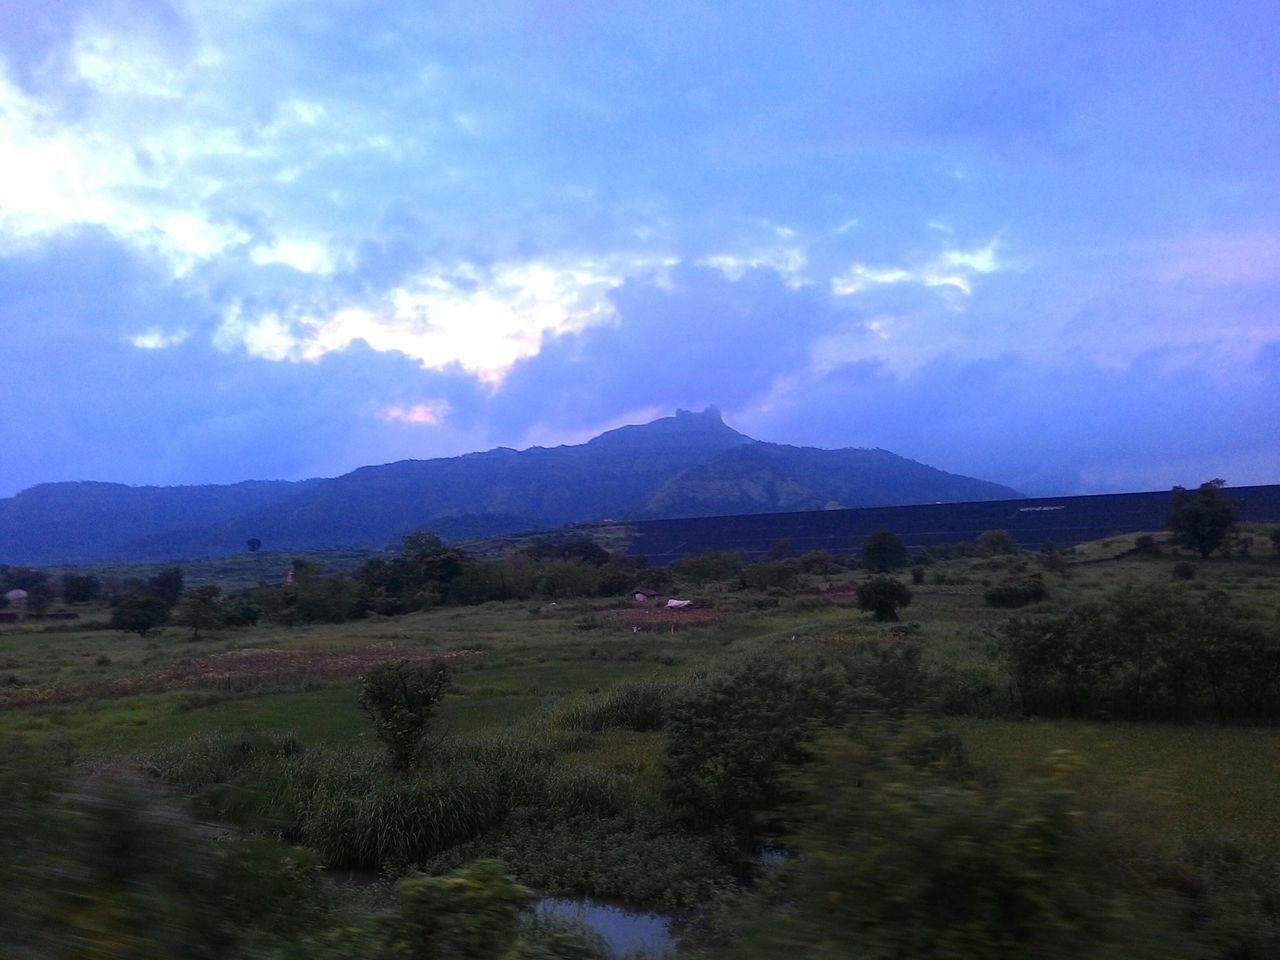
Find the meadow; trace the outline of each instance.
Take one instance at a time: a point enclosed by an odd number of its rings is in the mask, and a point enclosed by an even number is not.
[[[1280,559],[1268,550],[1204,559],[1176,555],[1162,534],[1132,534],[1057,552],[942,550],[890,575],[912,592],[897,620],[876,620],[852,601],[870,574],[849,559],[804,563],[780,550],[772,562],[792,569],[784,585],[678,567],[666,592],[696,601],[686,613],[623,597],[538,598],[457,604],[333,623],[270,623],[200,631],[173,624],[140,634],[110,629],[107,603],[80,605],[76,622],[0,624],[0,724],[10,867],[39,886],[55,868],[25,836],[80,844],[91,864],[112,846],[86,832],[87,811],[157,834],[215,824],[223,839],[208,856],[243,879],[252,872],[233,844],[263,843],[273,883],[218,956],[360,956],[391,955],[421,935],[409,906],[429,900],[468,930],[479,915],[429,899],[448,896],[419,877],[467,878],[490,911],[483,924],[514,924],[506,942],[456,949],[457,956],[589,956],[604,950],[589,932],[535,922],[519,906],[536,895],[591,898],[665,911],[679,920],[685,954],[775,956],[798,947],[845,956],[851,935],[873,956],[944,956],[961,940],[971,956],[1056,955],[1043,944],[1132,955],[1228,957],[1266,956],[1280,930],[1280,789],[1280,729],[1266,697],[1250,688],[1247,715],[1210,714],[1220,690],[1175,700],[1181,719],[1154,693],[1135,701],[1125,660],[1091,657],[1085,698],[1065,698],[1041,658],[1031,673],[1016,625],[1090,608],[1129,624],[1125,597],[1173,597],[1189,611],[1229,603],[1228,619],[1272,657],[1280,624]],[[1026,906],[1027,917],[966,921],[918,941],[869,932],[929,923],[890,913],[808,910],[809,899],[857,889],[868,862],[835,839],[877,826],[876,842],[905,831],[991,841],[996,859],[952,864],[951,884],[1000,877],[1022,890],[1032,874],[1063,877]],[[156,904],[187,882],[171,878],[113,888],[109,870],[82,878],[76,902],[35,894],[4,931],[32,957],[61,956],[33,931],[51,919],[129,945],[107,956],[160,956],[205,919],[156,920]],[[413,768],[395,769],[360,698],[363,681],[381,667],[430,668],[442,663],[450,677]],[[991,603],[993,585],[1041,582],[1047,597],[1013,609]],[[320,868],[385,878],[357,895],[337,896]],[[1057,823],[1068,808],[1052,836],[1008,841],[1006,823]],[[925,894],[881,866],[883,883],[901,903]],[[1083,876],[1109,876],[1116,882],[1064,908]],[[139,858],[141,875],[167,876],[142,845],[109,856]],[[67,813],[36,828],[31,803]],[[282,862],[307,865],[303,879],[279,880]],[[774,916],[785,944],[752,925]],[[1032,864],[1040,845],[1073,852]],[[949,807],[922,807],[918,798],[946,796]],[[997,826],[975,811],[1009,810]],[[302,918],[282,928],[273,909]],[[1249,665],[1250,676],[1276,668],[1270,661]],[[151,920],[121,919],[122,904]],[[920,853],[894,848],[897,862]]]

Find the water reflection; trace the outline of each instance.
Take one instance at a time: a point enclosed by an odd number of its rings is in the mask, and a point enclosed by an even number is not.
[[[629,951],[641,950],[656,957],[675,949],[676,941],[670,930],[671,917],[663,914],[641,912],[586,899],[545,898],[536,905],[535,910],[538,916],[551,916],[580,922],[594,931],[604,939],[612,955],[619,958]]]

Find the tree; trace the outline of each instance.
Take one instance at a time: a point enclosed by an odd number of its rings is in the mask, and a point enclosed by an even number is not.
[[[873,572],[886,573],[905,566],[907,562],[907,551],[902,539],[886,529],[879,529],[869,535],[863,545],[862,556],[864,565]]]
[[[985,530],[978,538],[978,545],[983,554],[990,555],[1003,555],[1014,554],[1018,552],[1018,546],[1016,540],[1008,530],[1001,529]]]
[[[446,663],[439,662],[428,665],[412,665],[407,661],[377,666],[360,678],[359,704],[374,724],[376,734],[388,749],[394,764],[399,770],[409,770],[420,756],[426,731],[435,709],[449,685],[449,673]]]
[[[26,601],[27,610],[35,614],[43,614],[48,608],[54,597],[54,591],[47,581],[41,581],[32,585],[28,591]]]
[[[169,616],[169,607],[162,599],[144,591],[134,591],[123,596],[116,603],[111,615],[109,624],[112,629],[135,633],[144,638],[148,632],[165,624]]]
[[[895,621],[899,619],[898,612],[899,608],[909,605],[913,595],[908,587],[892,577],[883,576],[866,580],[857,590],[857,605],[860,610],[873,613],[877,621]]]
[[[691,686],[673,702],[667,723],[668,737],[662,763],[664,795],[677,818],[701,830],[728,827],[737,844],[747,849],[763,817],[778,809],[788,795],[791,768],[806,759],[805,743],[810,721],[835,708],[823,702],[820,677],[801,675],[780,661],[760,658],[742,662],[728,672],[711,676]]]
[[[176,619],[178,623],[192,628],[191,641],[199,640],[200,631],[218,624],[222,616],[222,590],[216,584],[197,588],[185,594],[177,609]]]
[[[800,558],[800,567],[807,573],[812,573],[822,575],[830,574],[836,567],[835,557],[829,550],[821,549],[806,551]]]
[[[174,567],[167,567],[158,572],[148,580],[147,585],[148,592],[163,602],[167,610],[171,610],[182,596],[184,587],[184,577],[181,569]]]
[[[67,573],[62,576],[62,594],[66,603],[71,604],[89,602],[97,598],[101,590],[101,583],[98,577],[92,575]]]
[[[1233,532],[1240,515],[1239,505],[1224,494],[1225,480],[1215,479],[1202,483],[1195,493],[1177,485],[1171,492],[1170,509],[1164,525],[1173,533],[1176,542],[1199,552],[1203,559],[1225,544]]]

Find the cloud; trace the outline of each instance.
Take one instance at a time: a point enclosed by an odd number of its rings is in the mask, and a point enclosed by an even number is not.
[[[214,339],[226,350],[242,345],[251,355],[273,360],[314,361],[327,354],[344,351],[358,340],[378,351],[399,353],[434,371],[455,366],[489,385],[499,383],[515,362],[538,353],[544,336],[558,336],[615,320],[614,307],[607,295],[629,274],[651,271],[648,260],[614,259],[578,258],[558,262],[497,263],[487,267],[465,262],[443,269],[436,267],[400,279],[397,285],[369,299],[328,309],[296,300],[290,317],[272,308],[253,314],[238,304],[231,306]]]
[[[1270,425],[1280,413],[1280,342],[1273,342],[1246,368],[1219,373],[1186,368],[1159,352],[1149,353],[1124,368],[1102,368],[1075,357],[1044,366],[1009,356],[970,361],[943,356],[908,374],[897,374],[875,360],[863,360],[826,370],[799,381],[757,408],[738,410],[739,423],[756,436],[824,446],[879,446],[951,471],[1000,481],[1033,494],[1168,488],[1176,483],[1193,484],[1220,474],[1236,485],[1273,482],[1280,468]]]
[[[1178,8],[1161,17],[1104,3],[994,7],[764,3],[748,18],[709,6],[669,3],[567,12],[564,4],[351,4],[190,0],[50,0],[0,9],[0,316],[8,339],[1,385],[21,438],[0,485],[68,475],[146,479],[232,477],[251,467],[278,475],[532,439],[548,443],[655,413],[716,403],[745,422],[838,440],[870,410],[913,450],[1039,482],[1037,462],[1073,484],[1145,476],[1127,441],[1108,446],[1075,430],[1161,437],[1148,460],[1249,458],[1258,438],[1239,425],[1269,404],[1268,379],[1253,366],[1280,325],[1280,203],[1273,53],[1262,40],[1280,28],[1274,11]],[[1220,441],[1192,449],[1153,416],[1163,402],[1209,435],[1212,416],[1224,418]],[[988,447],[1027,445],[1036,457],[983,458]],[[1052,413],[1052,443],[1026,410]],[[1193,387],[1205,413],[1186,405]]]
[[[1177,284],[1186,282],[1211,286],[1269,285],[1280,287],[1280,232],[1272,230],[1255,230],[1241,233],[1215,233],[1179,240],[1169,244],[1169,256],[1156,268],[1156,279],[1163,283]]]
[[[839,296],[852,296],[876,286],[905,284],[939,288],[951,288],[967,296],[972,293],[972,280],[975,275],[990,274],[1005,267],[996,257],[997,240],[993,238],[985,246],[968,250],[949,249],[926,259],[917,267],[874,267],[859,263],[852,264],[845,273],[833,277],[830,282],[832,292]]]
[[[437,426],[442,423],[448,414],[449,408],[447,402],[438,402],[434,403],[419,403],[408,406],[392,405],[383,409],[380,414],[381,419],[391,422],[428,426]]]

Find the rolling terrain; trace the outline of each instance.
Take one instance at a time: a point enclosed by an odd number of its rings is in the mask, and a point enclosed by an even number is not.
[[[1018,495],[1010,488],[941,471],[882,450],[806,448],[759,442],[728,427],[714,408],[609,431],[583,444],[518,451],[505,447],[456,457],[368,466],[336,478],[297,482],[249,482],[225,486],[133,488],[115,484],[63,483],[41,485],[0,501],[0,563],[18,564],[163,561],[223,556],[243,552],[250,537],[270,551],[384,546],[415,530],[429,528],[448,538],[479,537],[527,529],[610,519],[662,518],[1005,499]]]

